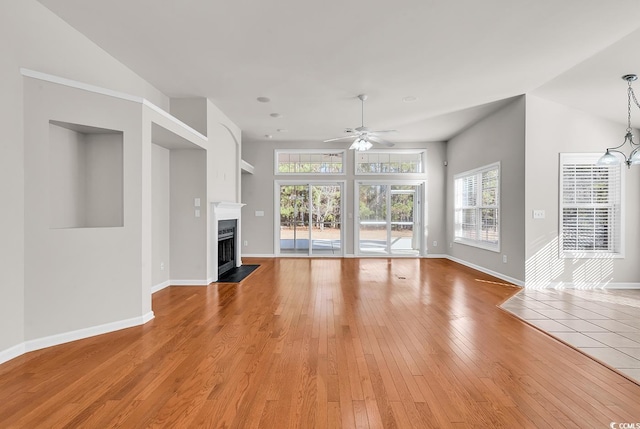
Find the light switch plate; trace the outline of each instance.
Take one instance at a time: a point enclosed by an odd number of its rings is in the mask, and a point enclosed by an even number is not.
[[[263,217],[264,215],[264,211],[255,211],[255,216],[258,217]]]
[[[533,210],[533,218],[536,219],[544,219],[545,217],[545,210]]]

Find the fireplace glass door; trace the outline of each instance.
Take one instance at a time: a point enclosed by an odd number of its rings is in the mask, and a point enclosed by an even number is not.
[[[280,255],[322,256],[343,256],[343,243],[341,223],[342,207],[342,183],[307,183],[305,184],[279,184],[279,234],[276,245]]]

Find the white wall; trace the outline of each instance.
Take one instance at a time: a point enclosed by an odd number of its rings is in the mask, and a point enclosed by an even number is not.
[[[240,179],[241,170],[240,165],[242,146],[240,129],[221,111],[211,101],[207,100],[208,138],[207,154],[208,174],[207,183],[209,202],[225,201],[230,202],[241,202]]]
[[[559,204],[559,154],[565,152],[604,152],[605,148],[619,145],[623,140],[626,127],[544,99],[528,95],[526,102],[526,176],[525,201],[526,283],[527,287],[543,287],[551,285],[587,287],[595,284],[612,286],[633,283],[637,285],[640,279],[640,248],[637,244],[637,238],[640,234],[640,226],[637,221],[637,215],[640,211],[640,168],[635,166],[623,172],[626,176],[625,215],[624,233],[626,240],[624,259],[560,259],[558,248]],[[533,209],[545,210],[546,219],[532,219]],[[640,135],[634,130],[636,138]]]
[[[453,244],[448,253],[456,259],[502,275],[506,278],[524,282],[524,246],[525,168],[525,101],[523,96],[513,102],[479,122],[452,139],[447,144],[447,209],[446,213],[447,225],[447,242]],[[454,242],[454,196],[453,181],[456,174],[484,166],[498,161],[501,162],[500,195],[500,252],[494,252]],[[503,263],[503,255],[507,255],[508,263]]]
[[[348,214],[354,214],[354,180],[380,180],[384,181],[401,179],[416,180],[427,180],[427,209],[428,253],[435,254],[445,253],[444,192],[444,165],[446,146],[444,142],[395,144],[397,149],[427,149],[427,174],[415,174],[402,177],[389,175],[354,176],[354,152],[347,150],[347,154],[345,167],[347,174],[341,176],[335,175],[324,177],[308,175],[274,175],[274,149],[298,149],[302,148],[328,150],[337,149],[344,149],[349,146],[343,142],[327,143],[305,142],[307,143],[269,141],[271,142],[243,142],[242,159],[255,166],[255,175],[247,174],[242,175],[242,202],[247,204],[242,210],[242,240],[248,242],[248,246],[242,246],[242,253],[250,255],[271,255],[275,254],[274,243],[274,216],[276,216],[274,205],[274,180],[326,181],[346,181],[345,211],[343,215],[343,223],[345,242],[345,254],[354,255],[354,229],[353,218],[349,218]],[[264,211],[264,217],[255,217],[255,211]],[[437,241],[438,247],[432,247],[433,241]]]
[[[23,130],[31,125],[23,121],[23,80],[19,70],[23,67],[69,78],[145,97],[158,105],[167,108],[168,98],[101,49],[35,0],[3,0],[0,16],[0,61],[0,125],[3,131],[0,146],[0,197],[4,203],[0,215],[0,234],[2,241],[0,248],[0,267],[3,277],[0,289],[0,361],[4,351],[24,342],[25,274],[24,251],[24,182],[25,178]]]
[[[151,264],[152,278],[152,286],[163,285],[170,280],[170,175],[170,151],[153,143],[152,148],[152,213],[152,260]]]

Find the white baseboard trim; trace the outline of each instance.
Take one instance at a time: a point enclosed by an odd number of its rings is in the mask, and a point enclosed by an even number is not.
[[[26,353],[25,348],[25,343],[21,343],[4,350],[0,351],[0,364],[4,363]]]
[[[449,257],[449,255],[443,254],[428,254],[423,257],[427,258],[442,259],[448,259]]]
[[[149,312],[143,315],[142,318],[142,323],[141,323],[134,325],[129,326],[136,326],[140,325],[145,324],[155,318],[155,315],[153,311],[149,311]]]
[[[640,283],[625,283],[621,282],[619,283],[609,283],[604,286],[604,289],[640,289]]]
[[[170,280],[170,285],[173,286],[207,286],[211,283],[207,280]]]
[[[171,285],[171,281],[169,280],[167,280],[151,287],[151,292],[152,294],[161,290]]]
[[[565,289],[592,290],[601,290],[605,289],[610,290],[627,290],[640,289],[640,283],[623,282],[597,283],[584,283],[562,282],[534,283],[530,282],[525,284],[525,289],[554,289],[558,290]]]
[[[27,341],[0,352],[0,364],[26,353],[37,350],[99,335],[145,324],[154,318],[154,313],[151,311],[141,316],[104,324],[63,333]]]
[[[524,282],[506,275],[477,265],[454,257],[449,255],[445,255],[446,258],[452,261],[471,268],[484,273],[514,284],[520,287],[524,287]]]

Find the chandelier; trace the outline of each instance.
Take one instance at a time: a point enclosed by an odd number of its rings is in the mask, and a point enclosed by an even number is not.
[[[631,102],[632,100],[639,109],[640,105],[636,97],[632,87],[632,82],[638,79],[638,76],[634,74],[628,74],[621,77],[628,83],[627,95],[628,99],[627,108],[627,128],[623,143],[621,145],[611,148],[607,148],[605,153],[597,162],[598,165],[617,165],[622,160],[614,154],[620,154],[624,159],[625,164],[630,168],[631,165],[640,164],[640,144],[635,142],[632,132],[631,123]],[[630,145],[631,151],[628,156],[619,149],[626,145],[628,143]]]

